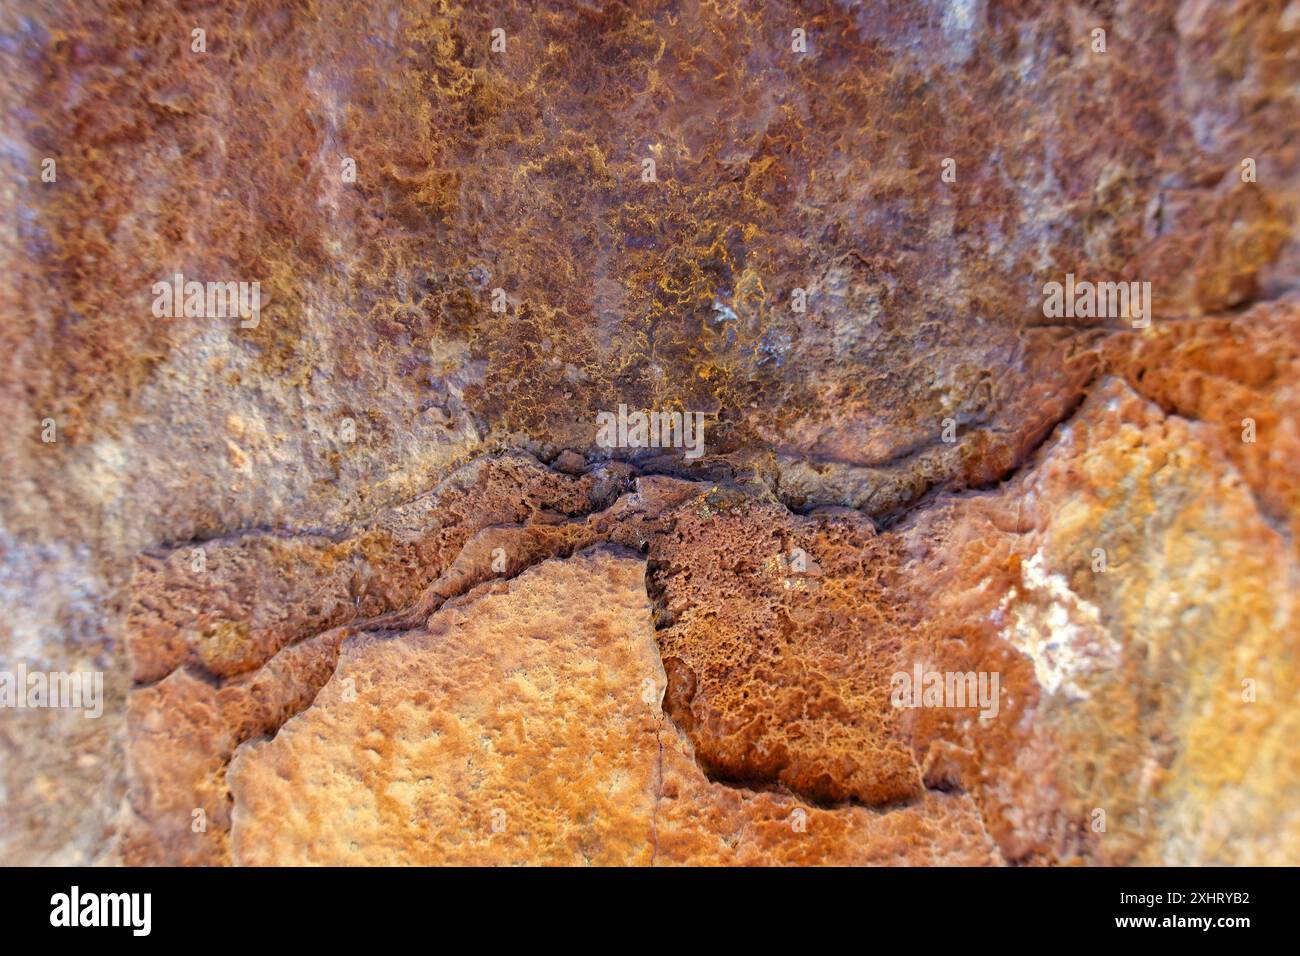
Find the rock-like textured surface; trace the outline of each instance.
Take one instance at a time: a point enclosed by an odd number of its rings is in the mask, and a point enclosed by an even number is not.
[[[203,545],[202,571],[194,570],[193,547],[139,559],[134,579],[125,635],[136,678],[142,682],[128,700],[130,823],[125,832],[123,855],[130,862],[212,863],[228,861],[229,805],[223,774],[234,748],[251,737],[275,732],[287,717],[307,706],[333,671],[341,643],[354,619],[383,623],[383,614],[421,603],[433,607],[492,573],[490,558],[466,570],[465,559],[484,534],[528,518],[543,528],[564,527],[563,511],[589,509],[622,484],[617,478],[568,477],[518,457],[479,461],[459,471],[431,492],[348,535],[290,537],[250,534]],[[192,811],[203,810],[204,828],[193,830]]]
[[[946,710],[919,710],[912,738],[918,754],[940,762],[943,779],[960,788],[977,788],[990,831],[1009,860],[1083,858],[1112,864],[1295,863],[1298,821],[1291,809],[1300,769],[1294,749],[1300,681],[1295,659],[1297,556],[1293,538],[1273,523],[1211,430],[1168,416],[1117,379],[1107,379],[1057,438],[1036,469],[994,493],[958,500],[935,509],[902,533],[914,554],[903,586],[921,586],[941,640],[917,649],[939,669],[998,668],[1008,693],[998,721],[953,721]],[[1093,814],[1105,811],[1105,832],[1093,832]]]
[[[152,864],[315,861],[726,863],[1300,863],[1297,640],[1300,140],[1300,7],[1294,2],[930,3],[431,2],[187,5],[17,0],[0,9],[0,410],[10,427],[0,432],[0,668],[103,671],[105,714],[0,709],[0,861]],[[595,417],[620,406],[704,412],[705,452],[600,447]],[[1064,277],[1151,282],[1152,322],[1045,316],[1042,287]],[[261,318],[153,315],[151,286],[180,272],[197,281],[259,281]],[[999,674],[998,710],[894,706],[894,676],[921,670]],[[500,788],[508,825],[499,834],[473,786]],[[662,699],[641,708],[646,679]]]
[[[432,495],[439,511],[493,521],[486,485],[512,503],[531,493],[535,512],[456,535],[422,594],[393,585],[411,606],[290,644],[254,674],[214,689],[182,672],[132,694],[132,706],[157,715],[192,712],[193,698],[239,700],[232,713],[204,705],[212,730],[184,729],[137,750],[137,787],[185,797],[162,813],[153,799],[136,805],[141,820],[170,821],[171,839],[136,844],[137,861],[227,860],[228,801],[234,800],[234,859],[252,862],[935,862],[1276,863],[1293,861],[1299,835],[1285,810],[1300,783],[1300,762],[1285,744],[1295,734],[1300,680],[1294,664],[1297,558],[1290,534],[1247,480],[1253,450],[1227,429],[1168,415],[1116,373],[1166,354],[1168,342],[1153,336],[1148,346],[1123,346],[1080,408],[1021,473],[993,490],[945,497],[886,531],[843,507],[792,515],[764,486],[617,474],[566,476],[521,457],[476,464]],[[891,676],[917,666],[943,672],[998,672],[998,713],[893,707]],[[1297,380],[1294,358],[1272,350],[1272,372],[1243,387],[1242,406],[1267,422]],[[1240,350],[1300,324],[1300,309],[1275,307],[1246,314]],[[202,776],[160,781],[157,772],[212,733]],[[609,787],[589,780],[606,754],[627,796],[608,804]],[[305,540],[319,551],[353,550],[372,535],[365,527],[338,541]],[[187,801],[213,808],[207,833],[188,834]],[[546,495],[594,510],[560,519],[543,507]],[[491,829],[493,810],[525,823],[508,839]],[[381,798],[391,783],[406,801]],[[138,601],[167,604],[147,590]]]
[[[507,582],[487,584],[439,609],[424,629],[393,635],[366,634],[347,642],[331,678],[307,712],[291,720],[270,743],[249,742],[237,753],[228,775],[235,802],[231,841],[235,863],[472,863],[489,857],[512,863],[642,863],[651,861],[660,743],[662,669],[658,664],[644,588],[644,560],[627,557],[586,555],[563,562],[547,562]]]
[[[236,802],[231,839],[234,863],[263,865],[476,864],[650,865],[763,862],[862,863],[918,862],[989,863],[997,857],[968,796],[939,794],[881,815],[859,807],[810,811],[786,794],[735,791],[708,779],[692,761],[690,745],[665,716],[661,704],[667,681],[654,636],[644,557],[625,550],[595,549],[563,561],[549,560],[506,582],[486,584],[438,610],[422,629],[389,636],[368,634],[348,642],[332,678],[307,712],[289,721],[272,741],[247,743],[237,752],[228,776]]]

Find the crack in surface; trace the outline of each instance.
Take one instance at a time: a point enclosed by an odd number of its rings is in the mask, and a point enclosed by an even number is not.
[[[627,520],[647,516],[646,510],[628,509],[624,514],[610,513],[640,496],[630,491],[641,478],[668,477],[693,484],[702,492],[711,488],[726,488],[746,496],[771,499],[795,517],[824,505],[839,504],[833,500],[815,500],[797,511],[781,490],[782,463],[771,461],[771,480],[764,480],[758,466],[720,481],[685,477],[678,468],[635,469],[620,482],[621,490],[610,504],[566,512],[560,525],[589,533],[582,540],[563,545],[531,559],[506,574],[471,574],[448,594],[434,590],[482,533],[495,530],[521,531],[555,524],[532,517],[522,523],[484,526],[469,536],[416,600],[406,607],[352,620],[332,628],[303,634],[280,648],[257,669],[224,677],[190,661],[155,681],[137,682],[133,689],[150,689],[180,670],[213,688],[250,682],[278,656],[308,640],[336,630],[344,631],[335,647],[329,674],[302,705],[287,712],[271,731],[240,736],[233,749],[261,736],[273,740],[287,722],[311,707],[323,686],[336,674],[342,642],[364,632],[389,637],[416,627],[448,602],[464,599],[481,586],[510,581],[547,560],[567,557],[578,550],[608,541]],[[881,517],[864,508],[854,509],[878,522],[878,531],[892,530],[953,494],[984,491],[1003,486],[1036,464],[1041,452],[1077,414],[1106,372],[1100,362],[1065,411],[1043,427],[1042,434],[995,479],[981,484],[955,487],[951,479],[934,483],[905,507]],[[753,793],[781,793],[828,811],[860,806],[878,815],[917,805],[933,787],[923,786],[921,791],[905,799],[876,804],[854,798],[830,802],[765,778],[730,780],[725,774],[711,772],[692,745],[691,752],[697,767],[710,783]],[[647,554],[645,586],[651,602],[656,644],[658,632],[676,623],[675,616],[668,611],[665,586],[660,583],[667,569]],[[658,855],[658,816],[663,794],[663,731],[684,733],[667,709],[667,696],[661,703],[661,725],[657,735],[656,783],[652,819],[652,865]],[[282,538],[317,537],[336,543],[363,532],[365,524],[342,529],[298,531],[245,529],[205,541],[235,541],[260,533]],[[404,502],[376,511],[372,518],[421,500],[442,486],[444,482]],[[648,543],[669,529],[659,529],[647,533]],[[223,780],[231,758],[227,755],[220,774]],[[553,474],[564,474],[553,466],[538,464]],[[670,513],[677,506],[667,506],[652,517]],[[932,443],[915,452],[910,459],[934,447]],[[980,811],[981,824],[987,837],[987,826]],[[604,524],[592,521],[605,516]]]

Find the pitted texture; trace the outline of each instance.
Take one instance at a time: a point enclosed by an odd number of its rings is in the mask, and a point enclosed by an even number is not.
[[[1294,734],[1297,342],[1300,14],[1286,0],[1116,3],[503,0],[205,4],[13,0],[0,8],[0,414],[0,601],[0,663],[105,672],[105,717],[37,711],[0,713],[0,857],[15,862],[229,863],[231,754],[312,710],[350,640],[417,634],[446,604],[606,543],[641,554],[675,748],[665,740],[652,859],[767,862],[987,860],[1026,862],[1295,862],[1296,773],[1281,734]],[[889,679],[915,663],[1001,673],[1001,715],[893,708]],[[595,416],[620,406],[704,412],[705,454],[597,447]],[[1150,281],[1154,316],[1141,332],[1122,318],[1047,319],[1041,288],[1064,278]],[[261,322],[151,314],[152,285],[180,273],[190,280],[260,282]],[[818,839],[789,842],[788,810],[803,803]],[[616,740],[627,723],[577,711]],[[643,862],[620,826],[614,856]],[[330,739],[341,762],[369,759]],[[587,597],[558,598],[577,615]]]
[[[236,802],[232,838],[234,863],[275,865],[476,864],[659,865],[744,862],[879,863],[910,861],[985,863],[995,858],[969,798],[939,794],[885,817],[857,808],[834,812],[807,809],[787,795],[742,792],[708,782],[690,759],[690,748],[659,708],[666,680],[654,640],[643,559],[631,551],[601,547],[562,561],[546,561],[507,583],[488,584],[438,610],[421,630],[383,637],[366,635],[348,643],[334,676],[307,712],[289,722],[273,741],[249,743],[237,752],[228,775]],[[579,610],[570,605],[577,593],[592,599]]]

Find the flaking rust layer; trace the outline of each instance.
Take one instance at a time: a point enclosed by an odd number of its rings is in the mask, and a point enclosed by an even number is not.
[[[40,708],[0,712],[0,860],[17,863],[1170,864],[1300,863],[1298,611],[1300,275],[1300,7],[1294,2],[1060,4],[950,3],[411,2],[193,5],[15,1],[0,9],[0,414],[0,667],[104,673],[104,716]],[[703,413],[703,451],[601,447],[596,419],[619,408]],[[1043,286],[1065,278],[1150,282],[1149,320],[1046,315]],[[260,319],[154,314],[152,288],[175,276],[260,284]],[[997,674],[996,707],[908,706],[899,674]]]

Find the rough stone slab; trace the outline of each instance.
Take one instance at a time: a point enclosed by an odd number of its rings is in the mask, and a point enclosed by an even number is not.
[[[496,864],[637,865],[687,863],[796,862],[821,863],[941,859],[988,862],[994,855],[969,799],[932,793],[918,804],[881,814],[858,807],[830,811],[806,807],[788,795],[746,792],[708,781],[692,760],[689,743],[664,717],[659,705],[666,681],[653,636],[643,559],[628,551],[602,547],[562,561],[546,561],[508,582],[486,585],[434,613],[426,629],[389,637],[366,635],[346,643],[335,674],[308,710],[289,721],[272,741],[244,744],[231,764],[233,862],[249,864]]]

